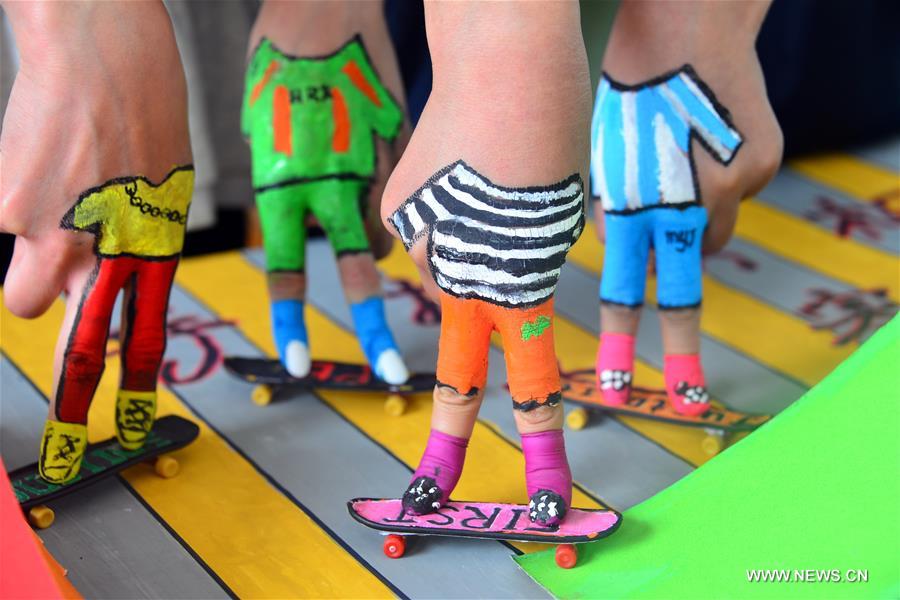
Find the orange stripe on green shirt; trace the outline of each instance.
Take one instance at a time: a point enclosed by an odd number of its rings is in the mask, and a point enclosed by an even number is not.
[[[332,108],[334,124],[334,132],[332,142],[332,148],[335,153],[343,153],[347,152],[349,148],[351,123],[350,122],[349,112],[345,101],[343,95],[338,88],[332,88],[331,92],[333,101]]]
[[[377,107],[381,107],[381,102],[372,86],[368,82],[355,61],[351,60],[341,69],[350,79],[353,84]]]
[[[251,107],[258,100],[263,90],[279,67],[279,63],[273,60],[266,69],[263,76],[260,80],[254,87],[251,95],[250,102]]]
[[[273,104],[274,150],[289,156],[292,154],[292,134],[291,115],[290,94],[287,86],[279,85],[274,89]]]

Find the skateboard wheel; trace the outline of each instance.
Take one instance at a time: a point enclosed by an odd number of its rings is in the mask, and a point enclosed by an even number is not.
[[[180,465],[176,458],[169,456],[158,456],[154,462],[154,469],[157,475],[165,479],[176,477],[180,471]]]
[[[564,569],[572,569],[577,563],[577,552],[576,547],[572,544],[562,544],[556,547],[555,556],[556,565]]]
[[[52,509],[44,505],[41,505],[30,508],[27,515],[27,519],[32,526],[38,529],[45,529],[51,526],[55,519],[55,514]]]
[[[566,418],[566,422],[569,428],[576,431],[584,428],[587,424],[589,420],[589,413],[584,407],[577,407],[570,411]]]
[[[256,404],[260,406],[266,406],[271,403],[273,395],[273,389],[268,385],[263,384],[255,386],[251,394],[251,400]]]
[[[384,553],[387,557],[395,559],[402,557],[405,551],[405,540],[401,535],[391,534],[384,539],[383,548]]]
[[[709,434],[701,441],[701,448],[706,455],[711,456],[715,456],[723,450],[725,446],[724,435]]]
[[[402,416],[406,412],[407,406],[407,399],[400,395],[391,395],[385,400],[384,409],[387,414],[394,417]]]

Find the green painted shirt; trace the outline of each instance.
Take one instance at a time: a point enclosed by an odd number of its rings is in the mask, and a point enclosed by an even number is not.
[[[397,136],[403,120],[401,108],[378,79],[359,37],[355,37],[332,55],[315,58],[292,57],[281,52],[267,39],[263,39],[251,58],[247,71],[242,116],[242,131],[251,144],[253,184],[256,190],[303,181],[335,177],[370,179],[375,169],[375,133],[389,142]]]

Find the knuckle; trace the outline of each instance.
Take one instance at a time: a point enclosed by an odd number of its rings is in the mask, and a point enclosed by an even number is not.
[[[561,406],[557,406],[539,405],[532,409],[520,412],[522,420],[533,426],[548,424],[554,420],[557,415],[557,411],[562,410]]]
[[[462,407],[470,406],[478,401],[478,393],[468,394],[462,393],[449,386],[439,385],[435,388],[434,395],[434,401],[448,405]]]

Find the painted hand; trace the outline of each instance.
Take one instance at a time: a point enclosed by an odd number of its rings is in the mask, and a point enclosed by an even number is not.
[[[352,82],[348,89],[339,85],[322,85],[321,76],[324,72],[317,67],[308,86],[286,84],[288,113],[314,105],[320,97],[323,106],[336,108],[325,116],[329,138],[322,151],[310,161],[318,164],[304,167],[305,171],[321,170],[320,175],[328,175],[332,169],[352,166],[355,172],[365,175],[369,207],[364,224],[371,249],[376,259],[386,256],[392,246],[392,239],[380,219],[380,203],[385,184],[409,140],[409,127],[405,115],[404,94],[394,49],[388,33],[381,2],[265,2],[249,36],[248,56],[252,68],[259,51],[268,48],[286,56],[327,58],[337,53],[354,54],[354,38],[363,49],[364,58],[357,58],[346,71]],[[374,163],[368,156],[357,157],[361,146],[359,136],[371,137],[375,145]],[[281,129],[282,152],[290,150],[289,134]],[[257,187],[257,154],[254,150],[254,186]],[[303,78],[302,65],[295,65],[295,77]],[[245,105],[245,134],[251,125]],[[264,76],[272,61],[266,61],[259,74]],[[339,165],[329,158],[337,154],[342,159]],[[379,98],[389,94],[391,102],[382,103]],[[311,140],[304,137],[301,141],[308,147]],[[351,165],[348,161],[356,158],[362,159]],[[334,73],[340,77],[343,72],[338,68]],[[273,135],[273,142],[279,143],[278,135]],[[382,86],[388,94],[378,93]],[[401,112],[395,116],[396,104]],[[277,73],[271,73],[269,79],[275,78]],[[337,104],[345,110],[338,112]]]
[[[708,213],[708,224],[703,241],[703,253],[712,253],[724,247],[733,232],[740,200],[754,194],[769,181],[779,167],[782,151],[782,135],[767,98],[764,81],[754,46],[756,37],[768,6],[768,2],[710,4],[706,2],[685,1],[671,4],[650,2],[623,4],[617,16],[604,57],[603,69],[616,81],[631,84],[646,82],[688,64],[714,94],[719,104],[730,112],[731,122],[742,138],[742,145],[731,161],[726,154],[708,151],[710,137],[701,143],[699,134],[691,144],[697,174],[696,184],[702,202]],[[605,239],[602,211],[596,210],[595,216],[599,238]],[[636,180],[651,185],[655,175],[638,174]]]
[[[51,418],[57,418],[55,400],[64,382],[63,360],[73,328],[104,343],[110,320],[75,319],[92,289],[91,297],[114,297],[124,283],[102,278],[98,253],[136,241],[126,218],[117,225],[98,216],[75,212],[74,204],[84,192],[115,178],[142,175],[158,184],[175,166],[191,163],[184,77],[167,12],[161,3],[72,3],[14,3],[6,7],[20,53],[20,68],[13,87],[0,140],[3,179],[0,230],[17,235],[13,261],[5,283],[4,300],[13,314],[33,318],[45,311],[61,292],[68,294],[67,309],[56,352],[54,402],[51,406]],[[133,179],[115,186],[121,201],[153,222],[149,228],[179,229],[170,244],[180,250],[191,183],[179,176],[178,195],[161,197]],[[94,196],[91,201],[101,205],[113,198]],[[96,217],[95,227],[79,221]],[[87,386],[87,404],[96,384]],[[84,422],[83,418],[68,418],[67,422]]]

